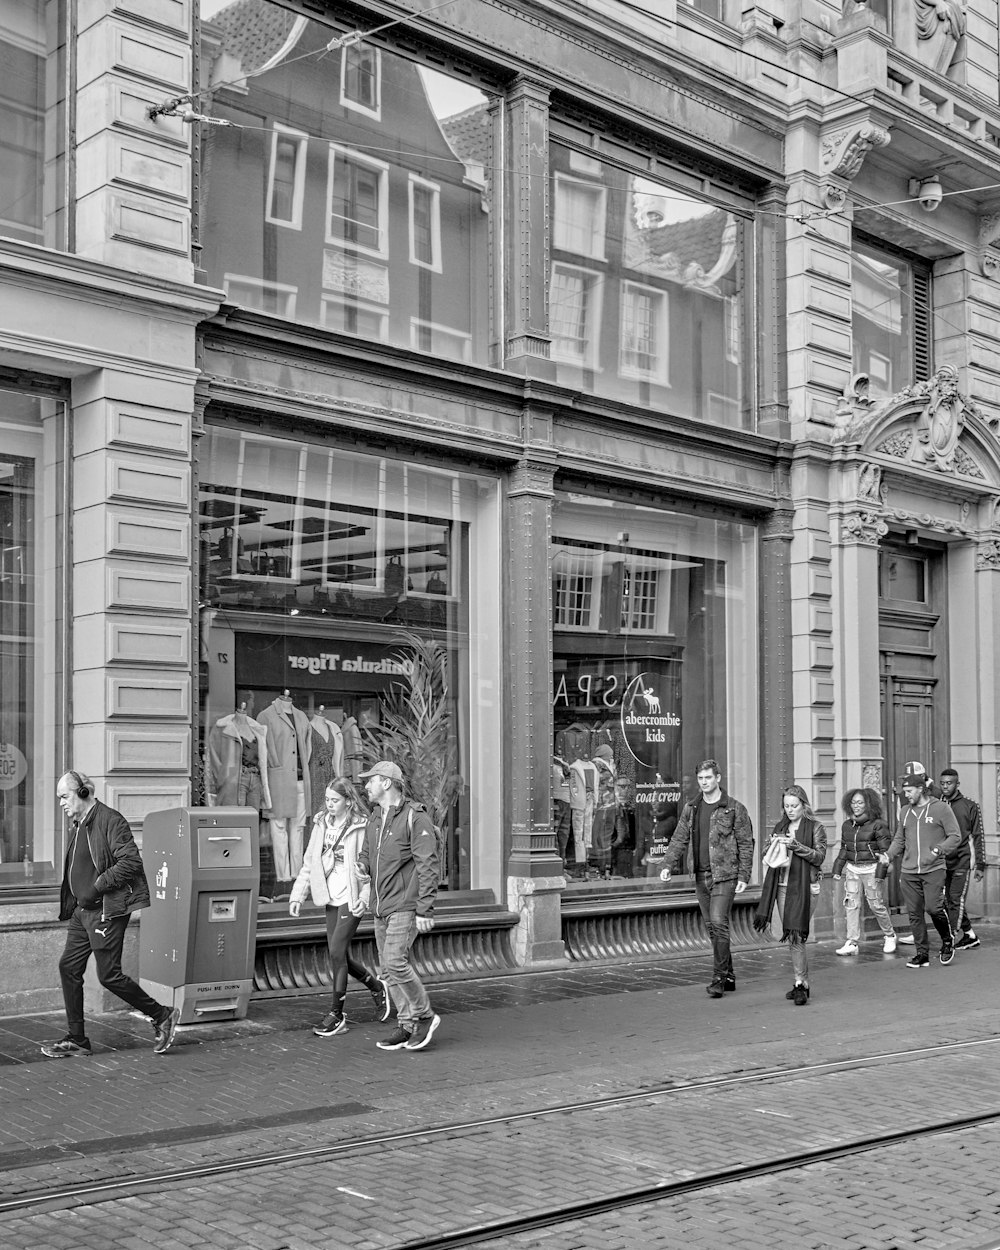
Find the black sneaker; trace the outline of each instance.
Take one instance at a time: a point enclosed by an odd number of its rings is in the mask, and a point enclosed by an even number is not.
[[[929,966],[930,961],[928,955],[914,955],[911,959],[906,962],[905,967],[909,969],[921,969]]]
[[[954,957],[955,949],[953,944],[949,942],[943,945],[939,957],[941,965],[947,965],[951,963]]]
[[[793,987],[793,996],[792,1000],[795,1006],[799,1006],[808,1005],[809,999],[809,988],[803,984],[799,983]]]
[[[348,1032],[348,1025],[344,1014],[331,1012],[326,1015],[321,1023],[313,1029],[315,1035],[321,1037],[331,1037]]]
[[[169,1010],[167,1015],[159,1022],[154,1024],[155,1039],[153,1049],[155,1054],[163,1054],[167,1052],[173,1043],[179,1019],[180,1012],[177,1007]]]
[[[86,1039],[76,1039],[68,1035],[61,1040],[41,1046],[41,1051],[46,1057],[55,1058],[89,1057],[93,1054],[90,1042]]]
[[[973,931],[965,934],[956,941],[954,945],[956,950],[968,950],[976,948],[981,945],[980,941]]]
[[[722,981],[714,980],[706,988],[708,995],[714,999],[721,999],[724,995],[724,984]]]
[[[429,1042],[440,1023],[440,1018],[436,1013],[429,1017],[418,1019],[408,1042],[405,1048],[411,1050],[418,1050],[424,1048]]]
[[[375,1020],[379,1022],[385,1022],[389,1018],[393,1006],[387,982],[379,978],[370,990],[374,1004]]]
[[[388,1051],[398,1050],[407,1046],[411,1038],[411,1034],[401,1026],[397,1025],[396,1029],[390,1034],[376,1043],[377,1048]]]
[[[725,992],[735,992],[736,988],[736,981],[735,976],[731,975],[725,978],[723,982],[723,988]]]

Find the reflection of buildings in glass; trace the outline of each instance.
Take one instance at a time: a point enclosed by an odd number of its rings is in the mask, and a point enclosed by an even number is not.
[[[552,350],[560,380],[602,393],[725,425],[744,425],[741,365],[741,228],[735,213],[651,180],[627,174],[595,158],[553,144],[553,256],[550,292]]]
[[[485,359],[487,257],[483,129],[490,134],[484,102],[440,121],[431,98],[448,100],[442,76],[418,69],[411,61],[363,44],[325,51],[338,32],[259,0],[239,0],[204,25],[204,47],[216,113],[242,128],[205,128],[203,202],[209,207],[203,227],[204,263],[212,282],[226,286],[231,301],[284,317],[461,360]],[[473,93],[452,91],[450,108]]]

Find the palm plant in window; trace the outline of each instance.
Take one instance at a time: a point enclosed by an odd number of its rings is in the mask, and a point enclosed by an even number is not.
[[[438,641],[401,630],[401,647],[392,657],[404,669],[404,675],[394,680],[380,700],[381,722],[377,729],[363,730],[366,767],[383,758],[397,763],[403,772],[408,796],[424,805],[437,832],[441,882],[449,881],[448,828],[455,802],[464,789],[464,780],[458,770],[458,747],[454,721],[454,695],[449,684],[449,659],[446,647]]]

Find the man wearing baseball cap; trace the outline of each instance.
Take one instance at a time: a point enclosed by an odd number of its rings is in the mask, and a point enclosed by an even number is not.
[[[433,910],[439,877],[437,835],[423,805],[403,798],[403,773],[397,764],[383,759],[361,774],[373,812],[366,827],[356,870],[360,882],[371,880],[371,903],[382,978],[386,981],[397,1012],[397,1029],[375,1044],[382,1050],[417,1050],[425,1048],[441,1021],[432,1008],[425,989],[410,962],[410,951],[417,934],[430,932],[434,924]]]
[[[944,902],[944,892],[947,855],[958,847],[961,841],[959,826],[949,805],[931,796],[929,778],[919,765],[911,764],[898,782],[905,803],[900,813],[897,829],[887,853],[890,860],[901,854],[900,885],[907,907],[915,945],[914,956],[905,964],[908,969],[921,969],[930,963],[925,913],[929,915],[942,941],[940,963],[949,964],[954,956],[953,937]]]

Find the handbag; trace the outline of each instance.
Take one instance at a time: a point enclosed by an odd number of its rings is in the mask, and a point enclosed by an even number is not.
[[[763,863],[769,868],[779,870],[787,866],[791,860],[791,854],[787,845],[782,839],[774,838],[769,845],[763,857]]]

